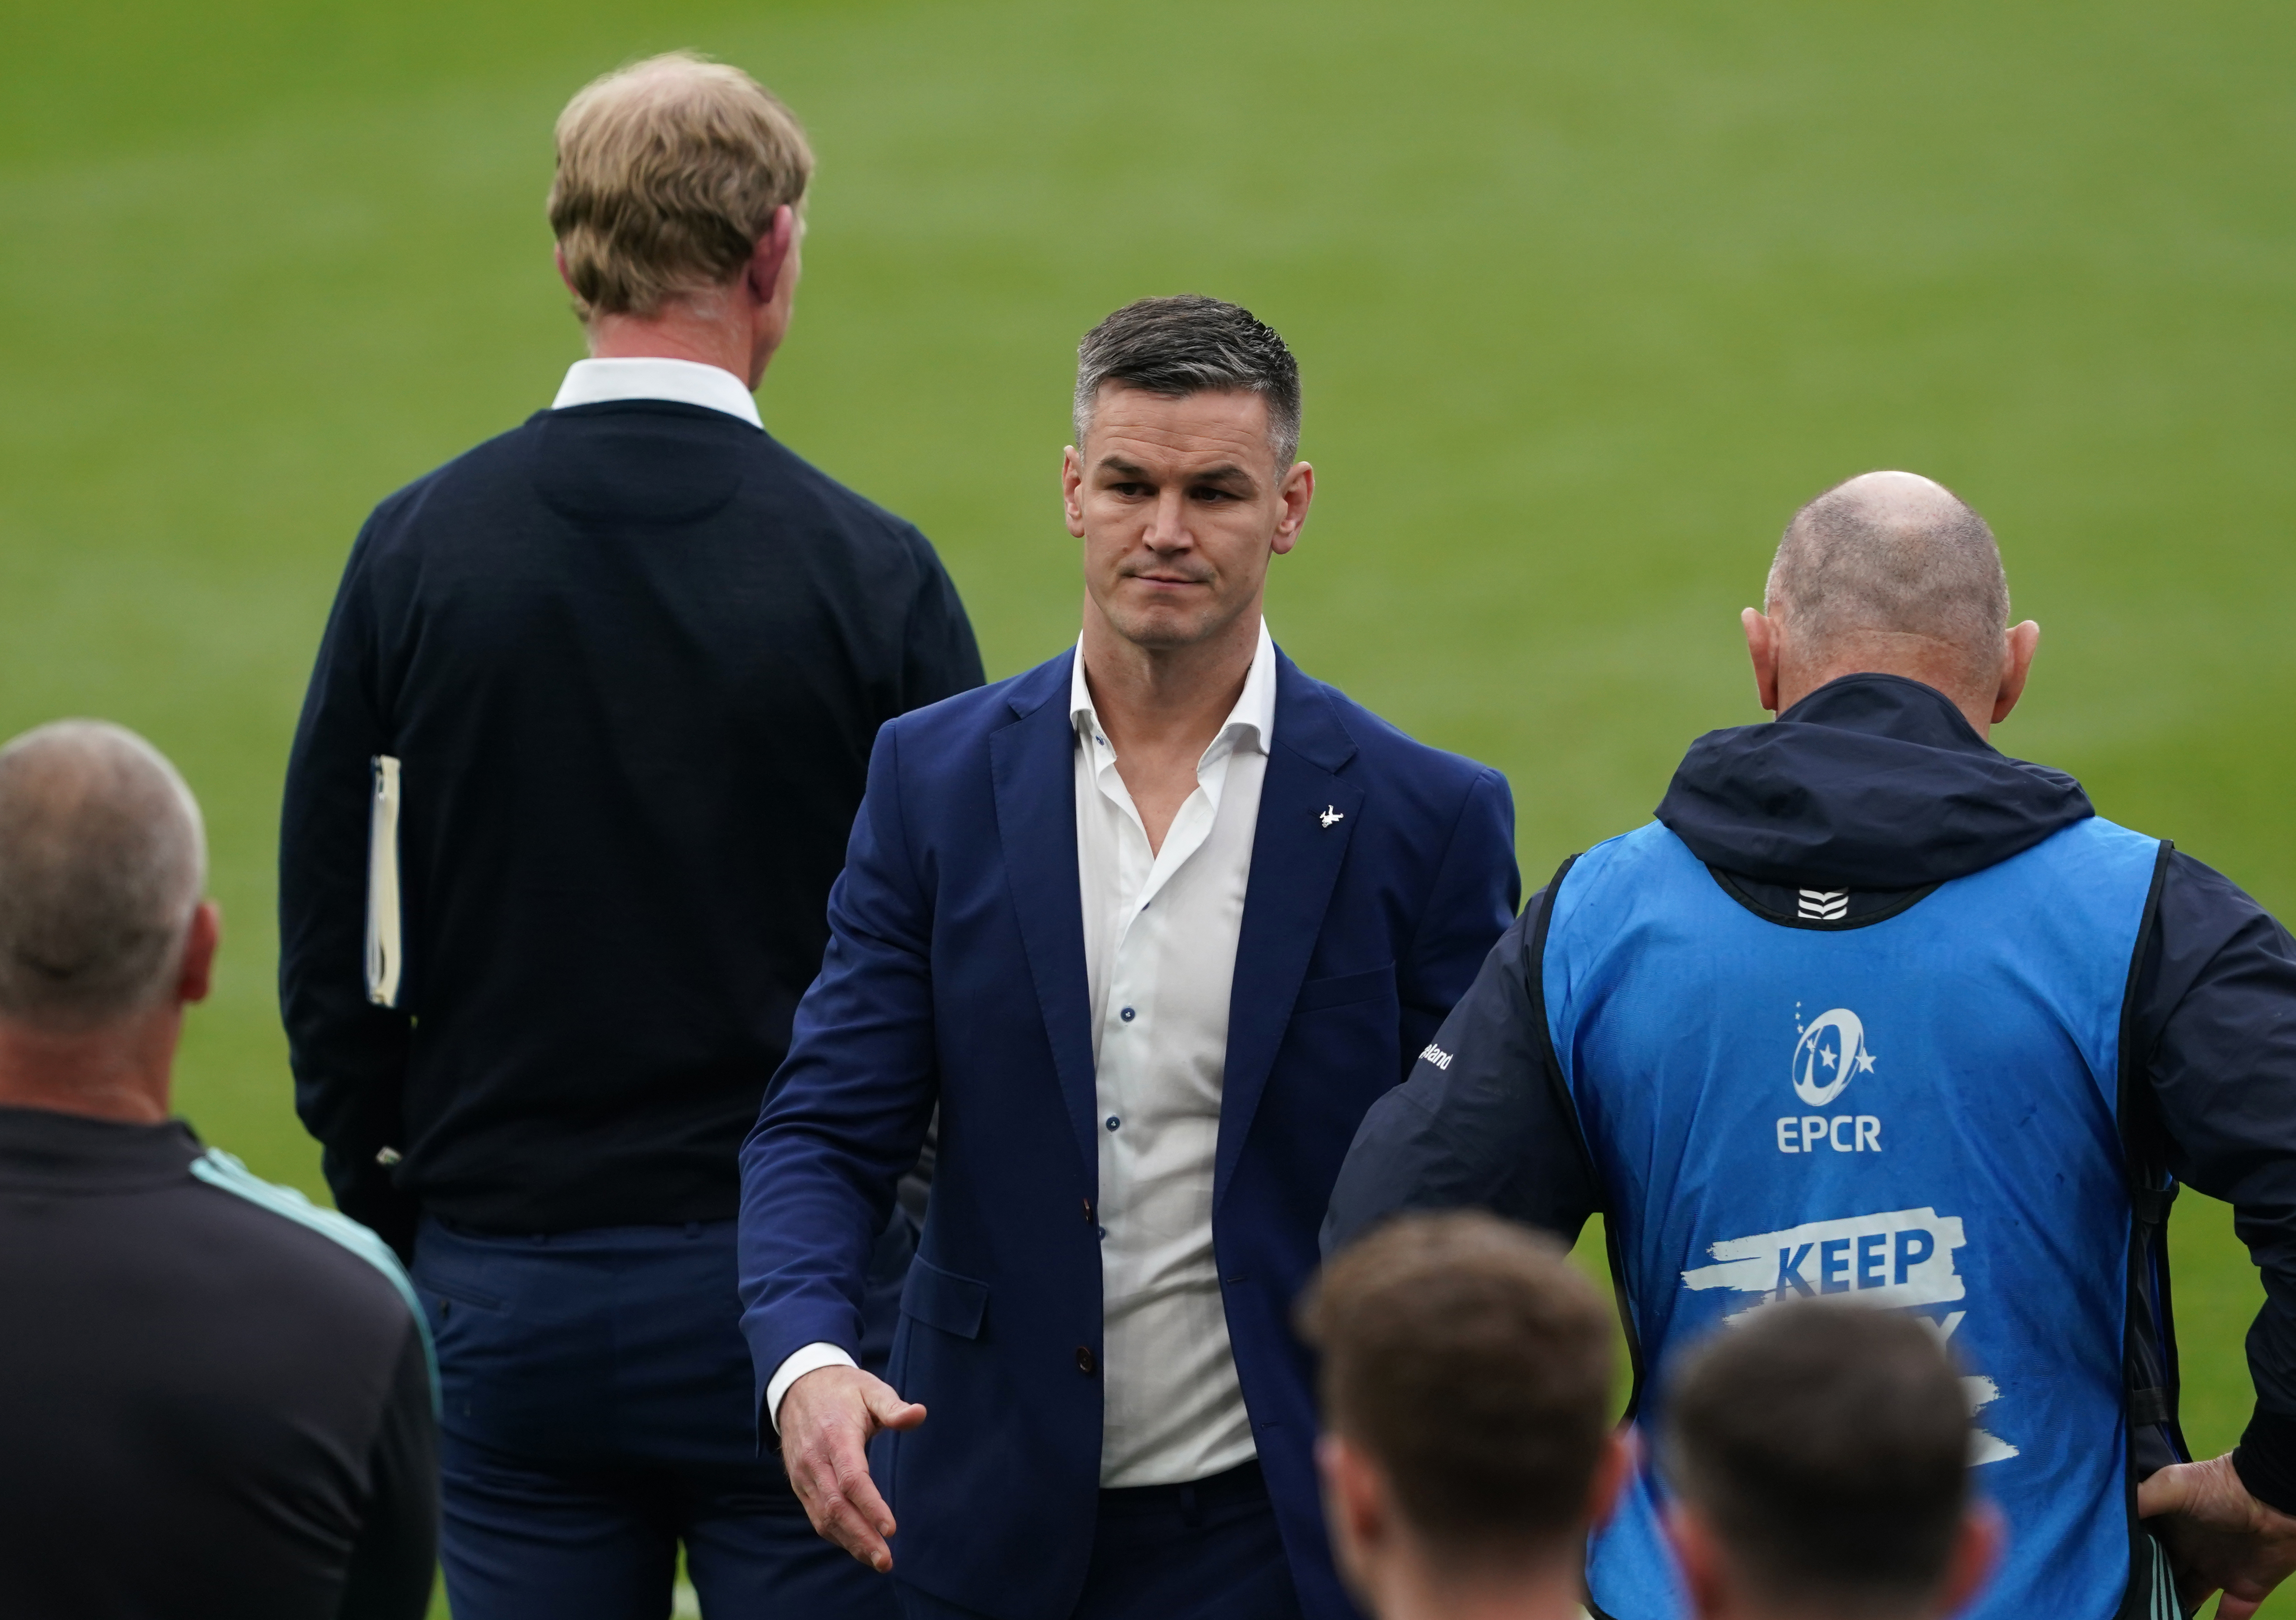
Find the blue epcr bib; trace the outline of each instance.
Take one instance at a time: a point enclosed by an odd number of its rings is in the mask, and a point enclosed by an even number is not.
[[[1793,1297],[1841,1295],[1921,1314],[1958,1354],[1975,1425],[1976,1483],[2008,1519],[2006,1560],[1972,1616],[2108,1620],[2133,1583],[2127,1381],[2133,1207],[2120,1121],[2122,1013],[2162,846],[2092,817],[1989,869],[1942,884],[1903,909],[1854,927],[1800,927],[1760,916],[1733,896],[1672,832],[1655,823],[1598,846],[1566,870],[1547,920],[1540,980],[1552,1051],[1603,1190],[1615,1266],[1645,1384],[1636,1421],[1652,1433],[1669,1362],[1734,1315]],[[1660,1526],[1660,1487],[1646,1468],[1589,1550],[1588,1583],[1596,1613],[1620,1620],[1672,1620],[1689,1612]]]

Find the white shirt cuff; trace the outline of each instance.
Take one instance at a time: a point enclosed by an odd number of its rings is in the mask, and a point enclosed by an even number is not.
[[[816,1342],[801,1347],[785,1359],[768,1383],[765,1399],[769,1418],[778,1434],[778,1409],[789,1388],[803,1375],[827,1366],[854,1367],[857,1365],[849,1353],[828,1342]]]

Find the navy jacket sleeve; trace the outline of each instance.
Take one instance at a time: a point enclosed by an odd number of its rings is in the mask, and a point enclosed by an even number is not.
[[[909,530],[920,566],[919,587],[910,607],[905,640],[904,712],[909,712],[984,684],[985,673],[973,629],[951,577],[922,532]],[[913,1223],[922,1227],[934,1172],[938,1129],[929,1128],[922,1153],[900,1183],[898,1200]]]
[[[2247,1337],[2247,1354],[2257,1397],[2254,1417],[2235,1454],[2235,1465],[2253,1495],[2283,1511],[2296,1512],[2296,942],[2264,909],[2226,878],[2181,853],[2173,853],[2164,874],[2155,929],[2137,978],[2134,1027],[2144,1051],[2169,1168],[2182,1182],[2234,1206],[2236,1229],[2261,1272],[2267,1299]]]
[[[1375,1103],[1360,1127],[1338,1179],[1321,1238],[1327,1256],[1395,1213],[1409,1209],[1477,1206],[1552,1231],[1571,1242],[1601,1200],[1583,1158],[1576,1122],[1549,1071],[1530,980],[1538,970],[1534,952],[1550,890],[1541,889],[1488,953],[1472,986],[1420,1055],[1407,1081]]]
[[[908,613],[905,641],[904,713],[983,685],[984,671],[975,635],[952,579],[922,534],[912,528],[908,533],[919,563],[920,583]]]
[[[1401,1046],[1407,1076],[1411,1063],[1471,986],[1495,937],[1513,921],[1521,896],[1520,875],[1513,854],[1514,817],[1512,797],[1503,774],[1487,768],[1479,774],[1462,808],[1405,960],[1398,968]]]
[[[739,1258],[743,1331],[750,1347],[760,1394],[786,1356],[808,1343],[827,1342],[857,1354],[861,1332],[861,1298],[872,1243],[889,1218],[899,1180],[917,1164],[939,1091],[931,961],[931,900],[916,868],[906,830],[898,767],[898,724],[881,729],[872,755],[866,790],[829,904],[831,936],[822,972],[798,1008],[790,1053],[769,1089],[757,1125],[742,1147]]]
[[[365,989],[365,944],[373,757],[392,752],[381,698],[373,608],[365,572],[378,523],[372,520],[353,550],[326,628],[291,753],[286,779],[279,858],[280,993],[299,1117],[323,1147],[323,1170],[340,1209],[376,1231],[404,1256],[410,1253],[417,1212],[375,1156],[398,1143],[411,1022],[406,1011],[371,1004]]]

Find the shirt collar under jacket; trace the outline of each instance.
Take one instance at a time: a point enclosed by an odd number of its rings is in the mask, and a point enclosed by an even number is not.
[[[1223,726],[1205,752],[1208,760],[1215,751],[1242,746],[1247,736],[1260,753],[1267,753],[1272,741],[1275,704],[1275,667],[1274,645],[1263,617],[1259,624],[1257,647],[1242,693]],[[1072,660],[1070,708],[1072,723],[1085,743],[1108,747],[1095,709],[1086,675],[1081,634]]]
[[[736,417],[762,430],[762,421],[751,393],[734,374],[714,365],[668,357],[583,359],[572,364],[550,408],[554,409],[626,400],[660,400],[707,408]]]

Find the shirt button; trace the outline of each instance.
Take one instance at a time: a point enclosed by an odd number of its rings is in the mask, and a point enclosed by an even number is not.
[[[1111,1114],[1105,1120],[1105,1128],[1111,1133],[1119,1130],[1120,1123],[1119,1117]]]
[[[1080,1373],[1089,1377],[1096,1373],[1097,1362],[1094,1351],[1088,1346],[1078,1346],[1076,1352],[1076,1363]]]
[[[1133,1022],[1136,1015],[1134,1008],[1127,1006],[1121,1009],[1119,1016],[1123,1022]]]

